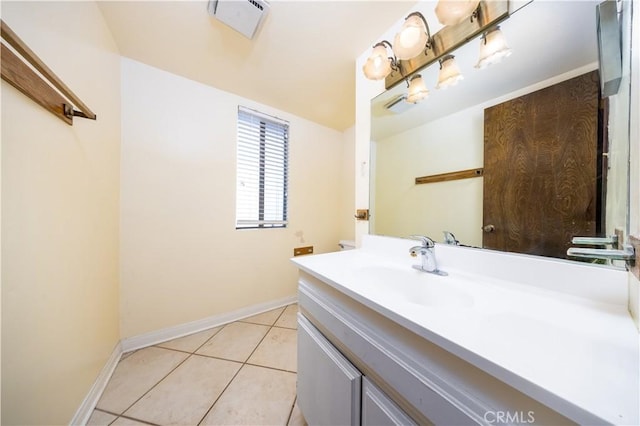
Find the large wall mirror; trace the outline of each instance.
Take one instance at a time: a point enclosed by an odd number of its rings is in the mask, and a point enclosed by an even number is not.
[[[442,90],[435,89],[439,68],[436,63],[420,71],[430,91],[429,99],[395,112],[387,104],[407,91],[403,82],[374,98],[371,105],[370,234],[404,237],[414,234],[428,235],[437,241],[443,241],[443,231],[451,231],[461,244],[474,247],[494,248],[486,244],[488,228],[483,212],[487,181],[483,176],[417,185],[416,178],[485,167],[485,109],[590,73],[597,79],[599,66],[598,37],[596,10],[599,1],[548,1],[534,0],[515,11],[500,26],[513,53],[501,62],[482,70],[474,68],[478,55],[480,39],[473,40],[453,52],[465,78],[455,86]],[[562,168],[592,168],[599,181],[597,192],[603,197],[592,235],[611,235],[618,229],[628,232],[630,64],[631,1],[619,1],[617,5],[622,31],[622,79],[618,93],[607,99],[606,113],[598,131],[601,149],[588,164],[563,164]],[[560,198],[555,190],[543,186],[519,188],[515,202],[529,196],[538,197],[535,205],[522,212],[530,217],[545,214],[545,207],[556,208],[573,203],[571,196]],[[556,229],[531,229],[526,231],[540,235],[552,235]],[[526,252],[545,256],[566,257],[566,247],[560,253]],[[579,187],[569,188],[569,193],[581,191]],[[570,235],[565,243],[570,247]],[[505,187],[496,190],[504,193]]]

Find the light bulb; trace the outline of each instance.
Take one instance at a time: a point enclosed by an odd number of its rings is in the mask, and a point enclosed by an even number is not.
[[[439,0],[435,9],[435,13],[440,23],[446,26],[451,26],[459,24],[471,16],[478,6],[480,2],[479,0]]]
[[[425,49],[428,39],[425,23],[424,22],[420,15],[410,15],[405,21],[401,29],[396,35],[394,39],[393,50],[397,58],[401,60],[409,60],[420,54]]]
[[[377,44],[374,48],[371,54],[363,67],[363,72],[368,79],[375,80],[381,80],[391,73],[391,60],[387,55],[387,48],[382,44]]]
[[[512,52],[507,43],[499,27],[495,27],[495,28],[485,33],[481,40],[480,53],[478,62],[475,66],[476,68],[483,69],[490,65],[498,63],[504,58],[510,56]]]
[[[436,86],[437,89],[446,89],[447,87],[456,85],[458,82],[464,78],[462,75],[453,55],[447,55],[441,59],[440,64],[440,70],[439,75],[438,82]]]
[[[408,90],[408,93],[406,101],[415,104],[420,102],[428,97],[429,92],[425,85],[421,75],[418,74],[411,78]]]

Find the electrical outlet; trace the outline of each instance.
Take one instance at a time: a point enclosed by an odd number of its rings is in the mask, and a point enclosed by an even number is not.
[[[309,254],[313,254],[313,246],[304,246],[306,247],[302,247],[294,248],[294,257],[297,256]]]

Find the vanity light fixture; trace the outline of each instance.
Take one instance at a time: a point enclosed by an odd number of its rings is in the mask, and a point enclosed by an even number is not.
[[[474,19],[473,18],[479,6],[480,0],[439,0],[435,9],[435,13],[440,23],[446,26],[451,26],[459,24],[468,18]]]
[[[480,58],[475,67],[481,69],[499,62],[511,54],[511,50],[507,44],[499,26],[494,24],[508,15],[508,5],[500,6],[501,2],[485,2],[481,4],[481,0],[439,0],[435,11],[439,21],[446,25],[444,29],[432,36],[426,18],[419,12],[410,13],[405,19],[400,31],[395,35],[393,45],[389,41],[384,40],[374,45],[373,50],[363,67],[365,77],[372,80],[386,79],[386,84],[398,82],[401,78],[407,82],[408,88],[406,102],[414,104],[426,99],[429,93],[421,76],[415,75],[409,79],[421,66],[427,66],[438,59],[440,70],[436,88],[440,89],[456,85],[463,77],[451,52],[459,46],[468,42],[483,31],[481,39]],[[478,25],[482,29],[474,30]],[[470,22],[463,22],[470,17]],[[479,18],[482,9],[482,19]]]
[[[408,93],[406,100],[407,102],[415,104],[420,102],[428,97],[429,92],[425,85],[424,81],[420,74],[415,74],[409,82]]]
[[[460,80],[464,79],[456,62],[454,55],[446,55],[439,60],[440,70],[438,80],[436,87],[438,89],[445,89],[448,87],[456,85]]]
[[[373,46],[373,50],[363,67],[363,73],[370,80],[380,80],[385,78],[394,70],[400,70],[398,60],[409,60],[427,51],[432,48],[432,39],[428,23],[423,15],[419,12],[413,12],[406,17],[401,29],[395,36],[393,45],[385,40]],[[428,96],[428,91],[421,76],[417,75],[407,82],[410,90],[405,100],[410,103],[417,103],[424,99]],[[393,57],[388,55],[388,47],[393,51]]]
[[[479,69],[483,69],[490,65],[498,63],[504,58],[510,56],[512,52],[507,43],[498,25],[484,33],[481,40],[480,53],[479,59],[475,67]]]
[[[423,15],[419,12],[413,12],[407,16],[401,30],[395,35],[393,50],[396,57],[401,60],[408,60],[415,57],[431,48],[432,40],[428,24]]]
[[[375,45],[371,54],[363,67],[363,72],[368,79],[375,80],[379,80],[383,79],[390,74],[393,69],[398,69],[395,57],[389,56],[387,48],[392,48],[391,44],[388,41],[384,40]]]
[[[375,80],[385,79],[393,70],[399,70],[398,60],[409,60],[427,51],[432,45],[432,40],[428,24],[423,15],[419,12],[413,12],[406,17],[403,26],[395,36],[393,45],[389,42],[385,40],[374,45],[373,50],[363,67],[363,72],[368,79]],[[388,55],[388,49],[393,50],[393,56]]]

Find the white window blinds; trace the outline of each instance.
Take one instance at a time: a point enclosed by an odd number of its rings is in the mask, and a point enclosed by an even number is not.
[[[263,228],[286,227],[287,221],[288,159],[289,124],[285,121],[239,106],[238,112],[236,207],[236,228]]]

